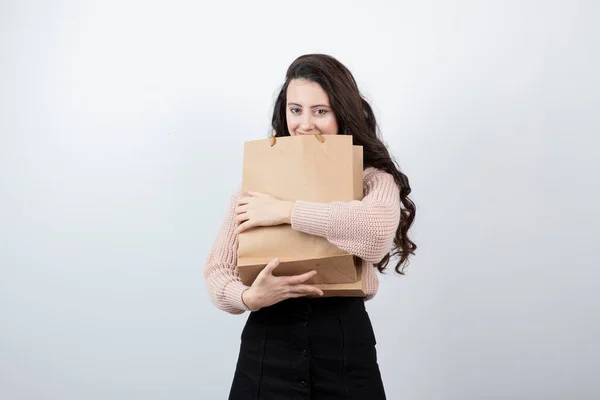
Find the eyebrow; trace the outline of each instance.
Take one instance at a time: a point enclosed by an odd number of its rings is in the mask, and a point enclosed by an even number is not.
[[[309,108],[314,108],[321,107],[330,108],[330,106],[325,104],[317,104],[319,105],[314,105]],[[302,107],[302,105],[293,102],[289,102],[288,105],[288,106],[292,105],[300,107]]]

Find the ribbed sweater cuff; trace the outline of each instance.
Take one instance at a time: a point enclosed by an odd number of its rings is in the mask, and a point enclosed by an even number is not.
[[[295,230],[317,236],[326,237],[328,232],[328,228],[330,212],[330,205],[327,203],[320,203],[304,201],[296,201],[292,211],[291,220],[291,227]]]
[[[249,288],[249,287],[238,281],[233,281],[228,283],[225,289],[226,294],[227,292],[227,297],[234,307],[241,310],[248,311],[250,310],[245,304],[242,299],[242,295],[245,290]]]

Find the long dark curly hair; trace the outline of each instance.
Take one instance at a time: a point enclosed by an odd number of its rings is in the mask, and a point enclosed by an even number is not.
[[[364,161],[363,168],[372,167],[385,171],[393,176],[400,189],[401,211],[400,222],[396,232],[393,249],[376,266],[380,272],[384,271],[391,257],[399,256],[399,260],[395,268],[396,272],[403,275],[409,255],[414,254],[417,247],[415,243],[409,239],[408,232],[415,218],[416,207],[412,200],[408,198],[411,190],[407,176],[402,173],[380,137],[377,122],[371,106],[361,95],[356,82],[352,74],[343,64],[333,57],[325,54],[309,54],[298,57],[288,68],[285,81],[275,102],[272,120],[272,127],[276,137],[290,136],[287,126],[286,113],[286,96],[289,83],[296,78],[311,81],[319,84],[328,95],[331,107],[336,117],[339,129],[338,134],[353,135],[353,144],[362,146]]]

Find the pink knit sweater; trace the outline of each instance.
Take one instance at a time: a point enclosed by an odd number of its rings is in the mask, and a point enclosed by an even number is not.
[[[291,225],[293,229],[310,234],[322,236],[341,249],[362,258],[366,273],[366,300],[373,298],[377,291],[379,283],[376,269],[373,265],[381,260],[391,249],[400,218],[400,209],[399,188],[390,174],[374,168],[367,168],[364,172],[364,198],[360,201],[321,203],[302,201],[296,201],[291,217]],[[238,236],[235,232],[235,212],[236,200],[240,195],[239,191],[230,200],[227,214],[212,248],[204,269],[204,274],[210,299],[218,308],[233,314],[240,314],[248,310],[242,299],[242,292],[248,288],[240,280],[237,265]]]

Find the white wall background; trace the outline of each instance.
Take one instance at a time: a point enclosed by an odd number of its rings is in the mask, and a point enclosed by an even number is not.
[[[266,137],[273,100],[288,65],[301,53],[324,52],[336,56],[352,70],[367,97],[373,102],[385,138],[411,183],[419,214],[411,235],[420,247],[406,277],[384,276],[378,296],[367,305],[375,326],[383,378],[390,399],[599,399],[600,321],[598,285],[598,177],[600,5],[597,1],[340,1],[304,2],[10,1],[0,1],[0,399],[226,399],[235,365],[241,329],[247,317],[226,315],[209,303],[201,272],[231,194],[241,180],[242,141]]]

